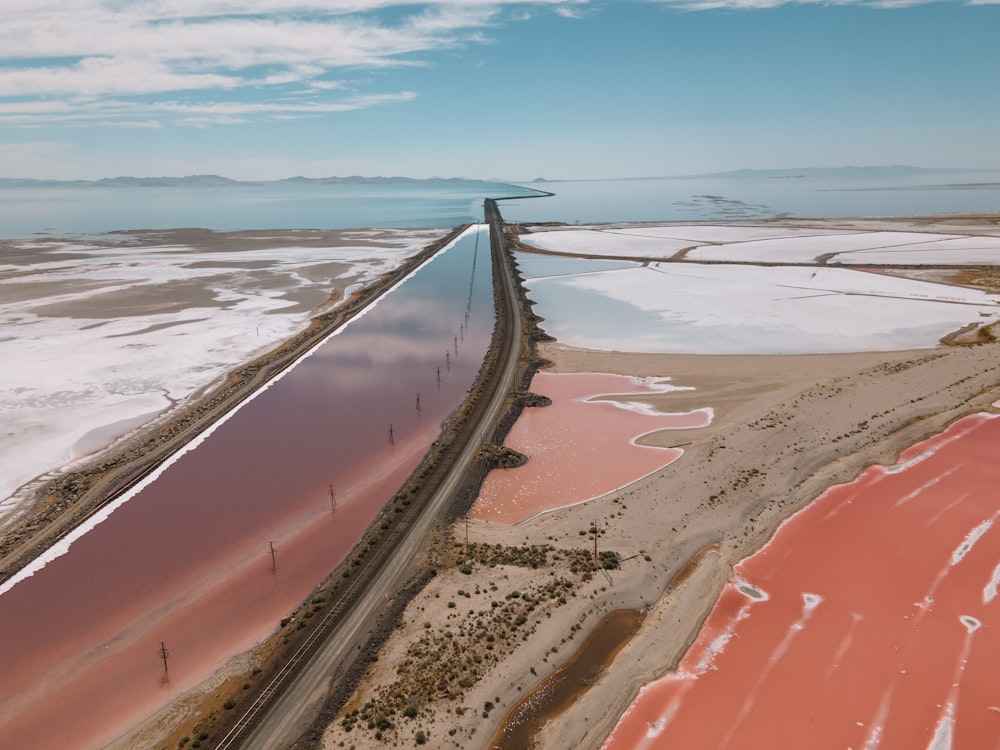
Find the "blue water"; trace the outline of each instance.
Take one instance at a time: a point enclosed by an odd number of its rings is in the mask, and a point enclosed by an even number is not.
[[[533,191],[501,183],[469,180],[409,183],[310,185],[249,185],[214,187],[123,187],[71,186],[18,188],[0,187],[0,237],[11,238],[40,234],[73,235],[144,229],[200,228],[222,231],[280,229],[412,228],[451,227],[483,219],[482,200],[499,195],[532,194]]]
[[[507,221],[558,221],[570,223],[650,221],[701,221],[754,219],[784,216],[801,217],[891,216],[1000,211],[1000,172],[959,172],[895,176],[768,178],[763,177],[671,178],[658,179],[532,183],[532,186],[556,193],[552,198],[508,201],[501,204],[502,213]]]
[[[0,187],[0,239],[40,234],[75,235],[121,230],[196,227],[222,231],[276,229],[406,228],[449,227],[482,219],[482,200],[487,197],[539,195],[533,188],[555,192],[553,197],[511,200],[501,203],[502,214],[508,221],[556,221],[573,223],[652,221],[704,221],[767,218],[780,216],[803,217],[881,216],[1000,211],[1000,172],[963,172],[889,176],[848,176],[673,178],[630,180],[547,182],[521,186],[473,180],[376,184],[303,185],[248,185],[217,187]]]

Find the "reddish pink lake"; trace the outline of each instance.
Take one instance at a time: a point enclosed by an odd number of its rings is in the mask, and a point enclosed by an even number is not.
[[[670,390],[671,386],[619,375],[538,372],[532,380],[531,392],[552,398],[551,406],[524,409],[508,436],[506,445],[530,457],[527,464],[518,468],[494,470],[488,475],[471,513],[475,518],[501,524],[515,524],[542,512],[578,503],[610,492],[664,467],[682,455],[682,449],[641,446],[634,442],[638,437],[657,430],[678,429],[677,443],[688,442],[682,430],[707,426],[713,417],[709,408],[678,414],[659,413],[638,402],[618,402],[595,400],[597,396],[619,394],[640,396]]]
[[[488,245],[468,234],[233,415],[209,437],[166,469],[162,475],[47,565],[0,595],[0,748],[99,748],[139,720],[207,677],[228,659],[266,636],[345,556],[437,437],[441,423],[463,399],[481,364],[493,324],[493,300]],[[156,654],[162,640],[171,653],[168,681]],[[329,483],[334,482],[338,508],[332,511]],[[274,541],[277,566],[273,571],[269,545]]]
[[[979,413],[955,423],[947,431],[906,451],[895,467],[870,467],[853,483],[835,487],[783,524],[768,545],[741,563],[677,671],[643,688],[607,741],[606,750],[649,748],[815,748],[971,750],[1000,747],[1000,696],[995,668],[1000,661],[1000,495],[1000,418]]]

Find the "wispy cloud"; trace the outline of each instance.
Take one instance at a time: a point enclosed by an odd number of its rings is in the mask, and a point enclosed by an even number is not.
[[[940,2],[940,0],[646,0],[681,10],[695,11],[724,9],[739,10],[765,10],[787,5],[863,6],[883,9],[904,8]],[[1000,0],[959,0],[958,4],[975,4],[1000,3]]]
[[[161,127],[165,121],[201,127],[216,124],[238,124],[254,119],[283,120],[370,108],[374,106],[411,101],[416,97],[415,92],[405,92],[372,94],[327,101],[250,101],[246,102],[228,101],[194,102],[177,100],[167,101],[142,102],[119,99],[74,100],[34,102],[0,102],[0,124],[19,125],[31,125],[41,119],[51,123],[152,128]]]
[[[434,53],[482,43],[485,29],[501,21],[505,12],[546,6],[561,11],[585,4],[587,0],[456,0],[428,3],[411,0],[207,0],[5,0],[0,15],[0,123],[34,125],[70,121],[131,126],[147,122],[150,111],[162,117],[190,108],[173,121],[199,125],[238,121],[259,116],[290,118],[412,100],[413,92],[351,92],[346,80],[363,70],[422,64]],[[222,115],[216,108],[228,106],[239,112]],[[239,100],[239,104],[223,102],[226,95]],[[244,104],[250,95],[260,103]]]

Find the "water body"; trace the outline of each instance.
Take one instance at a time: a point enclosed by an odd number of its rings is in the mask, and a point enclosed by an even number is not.
[[[848,176],[669,178],[634,180],[556,181],[518,185],[472,180],[323,185],[244,185],[221,187],[0,187],[0,235],[9,238],[35,234],[72,235],[130,229],[196,227],[224,231],[260,229],[403,227],[449,227],[482,219],[482,199],[499,196],[539,196],[538,189],[556,194],[543,200],[504,201],[501,211],[509,221],[561,221],[569,223],[636,221],[711,221],[789,216],[806,217],[874,216],[996,211],[1000,203],[1000,172],[960,172],[878,176]]]
[[[682,456],[682,448],[661,448],[636,444],[639,437],[660,430],[685,430],[708,426],[713,417],[711,407],[683,413],[665,413],[640,400],[645,396],[675,390],[671,385],[610,374],[537,372],[532,379],[530,392],[551,398],[550,406],[523,410],[504,442],[508,447],[531,457],[525,466],[492,471],[487,475],[470,516],[496,524],[512,525],[548,511],[581,503],[628,485],[667,466]],[[691,438],[687,433],[678,433],[676,443],[688,442]]]
[[[492,276],[487,234],[468,233],[225,421],[204,441],[57,558],[0,596],[0,748],[98,747],[206,677],[230,657],[265,637],[351,549],[358,537],[416,465],[473,382],[485,354],[493,324]],[[161,640],[171,652],[169,677],[156,657]],[[334,484],[336,511],[328,490]],[[277,550],[273,568],[269,546]]]
[[[272,229],[416,228],[449,227],[482,220],[482,204],[485,197],[504,195],[537,195],[535,191],[493,182],[455,180],[372,184],[296,185],[243,185],[220,187],[100,187],[94,186],[0,187],[0,235],[6,238],[23,237],[35,234],[76,235],[135,229],[166,229],[193,227],[224,231]]]
[[[773,178],[761,177],[670,178],[642,180],[558,181],[529,184],[556,194],[544,200],[518,200],[505,203],[502,210],[507,221],[561,221],[569,223],[655,221],[713,221],[769,218],[778,216],[811,217],[882,216],[996,211],[1000,205],[1000,172],[965,172],[957,173],[928,173],[905,176],[842,176]]]

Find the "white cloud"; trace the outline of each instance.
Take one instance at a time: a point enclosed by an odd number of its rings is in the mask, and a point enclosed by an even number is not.
[[[0,101],[0,124],[30,125],[41,120],[52,123],[98,124],[104,126],[116,124],[127,127],[161,127],[165,118],[187,125],[202,127],[213,124],[239,124],[256,117],[271,119],[287,119],[350,111],[381,105],[411,101],[417,97],[414,92],[405,91],[357,96],[331,101],[225,101],[193,102],[177,100],[150,102],[138,102],[116,99],[82,102],[23,102],[7,103]]]
[[[741,10],[758,10],[775,8],[784,5],[807,5],[811,4],[834,5],[854,5],[888,9],[893,8],[903,8],[929,4],[940,0],[647,0],[679,9],[693,11],[722,9]],[[987,2],[1000,3],[1000,0],[964,0],[969,4],[975,4]]]
[[[235,122],[254,114],[313,115],[412,99],[412,93],[371,94],[322,103],[286,104],[287,98],[346,89],[343,72],[425,63],[428,54],[483,42],[483,30],[498,22],[504,6],[571,8],[587,0],[457,0],[427,3],[414,0],[219,0],[62,0],[5,0],[0,27],[0,121],[29,127],[70,120],[104,124],[116,116],[133,123],[145,121],[144,111],[158,108],[147,101],[164,96],[199,101],[242,90],[270,105],[233,105],[241,116],[202,111],[206,105],[190,104],[196,115],[187,114],[187,122]],[[392,24],[376,11],[392,7],[401,10]]]

